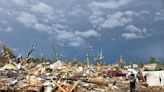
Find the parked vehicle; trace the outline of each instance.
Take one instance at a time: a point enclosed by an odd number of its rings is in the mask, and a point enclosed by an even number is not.
[[[123,71],[117,70],[112,70],[108,71],[108,76],[111,77],[121,77],[121,76],[125,77],[126,75],[126,73],[121,72]]]

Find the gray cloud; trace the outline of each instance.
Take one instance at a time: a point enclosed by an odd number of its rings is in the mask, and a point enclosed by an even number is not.
[[[133,21],[133,18],[140,15],[141,14],[145,13],[144,11],[140,12],[133,11],[129,10],[119,11],[115,11],[115,9],[119,9],[124,6],[125,6],[133,0],[104,0],[106,1],[97,2],[99,1],[94,1],[89,4],[88,5],[91,12],[91,15],[89,17],[90,21],[93,25],[93,27],[98,29],[105,28],[112,28],[124,26],[128,24]],[[112,10],[109,10],[110,9]]]
[[[21,5],[27,5],[28,4],[28,0],[11,0],[15,3]]]
[[[48,14],[53,14],[54,13],[53,8],[45,3],[41,2],[35,5],[32,5],[31,10],[35,12],[43,13]]]
[[[160,12],[156,12],[155,15],[155,19],[153,20],[158,21],[163,21],[164,19],[164,11],[158,11]]]
[[[133,13],[132,11],[128,11],[124,12],[117,12],[111,15],[109,15],[107,16],[107,20],[105,20],[103,24],[101,26],[105,28],[112,28],[126,25],[127,24],[132,21]]]
[[[55,40],[56,38],[60,43],[57,44],[64,46],[62,45],[68,45],[72,47],[79,47],[84,44],[84,39],[75,35],[73,32],[63,31],[57,31],[56,33],[58,34],[55,36]]]
[[[48,31],[47,32],[51,31],[51,27],[40,23],[37,23],[33,26],[36,30],[41,31],[46,31],[44,32]]]
[[[130,32],[140,33],[141,32],[146,33],[146,28],[143,28],[143,30],[136,27],[137,26],[131,25],[129,25],[124,29]]]
[[[33,15],[27,12],[21,12],[21,13],[17,18],[18,21],[26,26],[26,27],[30,27],[34,25],[34,24],[38,22],[36,16]]]
[[[33,28],[37,30],[38,31],[47,32],[48,34],[50,30],[51,32],[52,27],[51,29],[51,26],[48,26],[44,24],[40,23],[39,24],[38,18],[34,15],[31,14],[27,12],[21,12],[19,16],[18,15],[17,20],[21,23],[26,27],[29,28]]]
[[[58,44],[62,46],[67,45],[73,47],[80,47],[85,45],[86,43],[85,38],[94,37],[100,37],[101,35],[95,31],[93,30],[89,30],[84,32],[76,31],[75,32],[62,30],[56,30],[55,33],[54,39],[55,39],[59,42],[61,42]]]
[[[92,30],[90,30],[83,32],[77,31],[74,33],[78,36],[81,36],[86,38],[93,37],[91,36],[96,37],[102,36],[99,34],[99,33],[94,30],[90,29]]]
[[[9,27],[4,28],[0,28],[0,31],[5,32],[12,32],[13,30],[13,28],[12,28],[8,26]]]
[[[128,31],[128,32],[122,34],[122,38],[123,36],[124,38],[129,40],[130,39],[135,39],[144,38],[150,36],[150,32],[149,34],[146,28],[143,28],[141,29],[133,25],[129,25],[124,29]]]
[[[88,14],[88,11],[85,10],[78,4],[73,7],[72,8],[69,12],[67,12],[69,16],[73,16],[86,15]]]
[[[95,1],[88,5],[91,7],[96,8],[100,8],[111,9],[115,9],[125,5],[129,3],[131,0],[108,0],[103,2],[101,1],[102,2]]]

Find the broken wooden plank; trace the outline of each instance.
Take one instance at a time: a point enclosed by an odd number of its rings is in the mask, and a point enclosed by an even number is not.
[[[76,81],[74,85],[69,92],[72,92],[77,86],[80,82],[82,80],[78,80],[77,83]]]
[[[58,86],[63,92],[66,92],[66,90],[65,90],[59,85],[58,85],[56,81],[52,80],[51,80],[54,84]]]

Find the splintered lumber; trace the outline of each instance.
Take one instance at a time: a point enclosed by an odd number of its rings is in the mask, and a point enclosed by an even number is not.
[[[66,92],[66,90],[64,90],[59,84],[58,85],[56,81],[52,80],[51,80],[54,84],[58,86],[58,88],[59,88],[64,92]]]
[[[76,81],[80,80],[82,82],[90,83],[104,86],[108,86],[109,83],[113,83],[111,82],[100,82],[92,80],[85,78],[79,78],[81,79],[77,78],[59,78],[62,80],[69,80]],[[58,80],[58,78],[53,78],[53,80]]]
[[[69,92],[72,92],[77,86],[80,82],[80,80],[77,81],[77,83],[76,81],[74,85]]]

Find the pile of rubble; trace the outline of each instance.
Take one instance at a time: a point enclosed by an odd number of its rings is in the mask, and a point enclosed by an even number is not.
[[[48,62],[42,63],[35,64],[37,63],[32,62],[24,64],[20,63],[15,60],[11,60],[10,62],[5,64],[4,66],[0,67],[0,90],[7,91],[21,91],[19,92],[26,91],[31,91],[50,92],[63,92],[61,91],[68,92],[109,92],[113,90],[118,90],[116,91],[120,92],[118,87],[117,86],[113,86],[113,82],[115,80],[107,76],[107,73],[110,68],[110,66],[105,66],[98,65],[100,66],[90,65],[85,65],[77,63],[71,62],[65,62],[58,60],[56,62],[52,63]]]
[[[110,68],[110,66],[92,65],[84,65],[80,63],[76,62],[70,62],[57,60],[56,62],[41,62],[39,63],[29,59],[30,54],[34,51],[34,46],[30,49],[25,58],[21,56],[15,57],[11,49],[6,46],[8,45],[3,44],[0,50],[0,91],[5,91],[7,92],[12,91],[10,92],[16,91],[14,92],[21,91],[19,92],[26,91],[34,91],[39,92],[37,91],[44,92],[78,92],[108,92],[114,90],[118,90],[118,87],[114,86],[113,85],[114,80],[107,76],[107,73]]]

